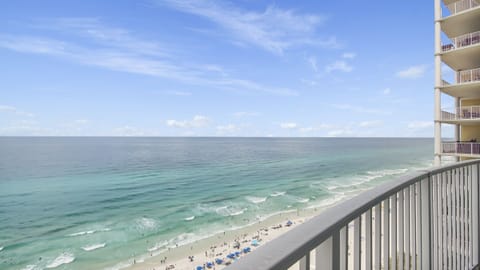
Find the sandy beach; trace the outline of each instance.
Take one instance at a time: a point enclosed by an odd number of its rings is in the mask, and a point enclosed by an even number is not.
[[[153,255],[141,261],[137,261],[126,269],[133,270],[164,270],[177,269],[188,270],[195,269],[199,266],[205,267],[205,269],[221,269],[241,258],[248,255],[243,252],[243,248],[250,248],[252,253],[258,247],[276,238],[282,234],[299,225],[321,212],[319,208],[300,210],[298,211],[294,210],[272,216],[264,220],[240,229],[220,233],[208,238],[197,241],[193,243],[171,249],[157,255]],[[227,254],[238,252],[242,253],[233,259],[227,258]],[[223,260],[222,264],[214,264],[216,257]],[[258,241],[258,246],[251,245],[254,240]],[[214,263],[212,267],[207,267],[208,262]]]

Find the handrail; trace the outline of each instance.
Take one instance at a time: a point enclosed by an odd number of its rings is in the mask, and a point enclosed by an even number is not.
[[[310,220],[260,247],[254,252],[227,267],[228,270],[253,269],[265,270],[270,269],[288,269],[297,262],[301,270],[310,270],[311,252],[315,250],[315,264],[322,264],[322,269],[345,269],[349,261],[348,257],[353,256],[354,270],[362,264],[362,269],[387,269],[393,265],[403,270],[403,265],[414,265],[419,269],[442,269],[441,264],[453,262],[452,258],[458,259],[458,265],[471,267],[479,263],[478,219],[478,181],[480,160],[462,162],[397,178],[365,192],[349,200],[328,209]],[[459,234],[467,240],[453,244],[458,250],[446,245],[447,241],[456,241],[452,235],[443,234],[442,224],[452,226],[458,222]],[[349,234],[349,223],[353,223],[353,247],[350,247]],[[469,202],[468,205],[452,200],[452,196]],[[397,237],[397,224],[400,232],[404,237]],[[361,238],[366,238],[364,251]],[[448,218],[452,223],[444,224]],[[375,233],[371,232],[374,224]],[[372,219],[373,211],[376,217]],[[465,229],[460,232],[460,226]],[[407,242],[407,238],[413,242]]]
[[[478,81],[480,81],[480,68],[475,68],[477,69],[474,69],[459,71],[457,75],[457,84],[473,82]]]
[[[480,155],[480,143],[474,142],[442,142],[442,153],[449,154],[459,154],[476,155]]]
[[[456,112],[452,112],[445,109],[441,111],[441,120],[445,121],[464,120],[471,120],[480,119],[480,105],[475,105],[471,106],[464,106],[458,107],[453,110]]]
[[[457,1],[446,6],[450,12],[452,16],[453,15],[466,10],[471,9],[475,7],[480,6],[480,2],[476,0],[459,0],[461,1]]]
[[[473,45],[480,43],[480,31],[476,31],[478,32],[474,32],[459,36],[451,39],[452,40],[452,44],[443,44],[442,47],[442,51],[445,52]]]

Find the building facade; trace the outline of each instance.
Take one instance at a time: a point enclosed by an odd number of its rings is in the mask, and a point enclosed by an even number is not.
[[[454,156],[458,160],[462,160],[474,158],[480,158],[480,0],[435,0],[435,87],[434,138],[435,164],[440,166],[442,156]],[[454,139],[442,139],[442,125],[453,125],[455,132]],[[454,107],[449,108],[443,108],[442,99],[446,101],[453,100]]]

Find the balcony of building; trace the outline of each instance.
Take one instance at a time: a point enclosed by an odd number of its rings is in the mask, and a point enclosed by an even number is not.
[[[450,0],[444,0],[445,8],[443,12],[443,17],[440,22],[442,30],[448,37],[454,37],[473,32],[480,30],[480,0],[462,0],[458,1]]]
[[[467,125],[472,124],[476,125],[480,124],[480,106],[463,106],[450,110],[446,109],[442,110],[441,115],[440,121],[444,123],[457,124]]]
[[[455,97],[472,98],[476,98],[480,97],[480,68],[475,68],[477,69],[472,69],[460,71],[456,73],[456,78],[454,82],[448,82],[444,80],[441,85],[443,92]]]
[[[265,244],[252,253],[236,261],[225,269],[230,270],[277,270],[298,269],[302,270],[372,269],[436,269],[477,269],[479,262],[479,190],[480,160],[459,163],[398,178],[376,188],[366,191],[351,199],[326,210],[319,215],[296,227],[285,234]]]
[[[465,157],[472,157],[476,158],[480,157],[480,143],[471,141],[473,142],[442,142],[442,154],[445,155],[449,155]]]
[[[442,50],[441,54],[443,62],[449,66],[454,70],[468,70],[478,68],[480,65],[480,57],[476,57],[480,54],[480,31],[478,31],[451,38],[451,43],[442,45]],[[480,22],[480,15],[479,20]]]

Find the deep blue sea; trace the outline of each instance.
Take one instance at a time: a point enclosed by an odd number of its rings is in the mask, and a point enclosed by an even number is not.
[[[274,213],[296,209],[327,206],[407,172],[431,166],[433,158],[433,139],[365,138],[74,138],[58,138],[0,137],[0,269],[117,269],[133,257],[161,251],[166,248],[188,243],[228,229],[239,228]]]

